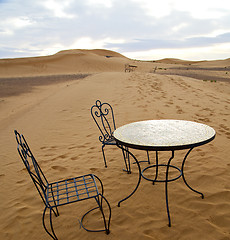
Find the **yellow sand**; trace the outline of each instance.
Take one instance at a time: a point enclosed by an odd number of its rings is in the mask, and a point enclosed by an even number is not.
[[[57,180],[93,172],[102,179],[105,189],[105,195],[112,207],[111,234],[107,235],[103,233],[90,233],[80,228],[78,221],[87,209],[95,205],[93,201],[79,203],[60,208],[60,216],[54,219],[54,226],[59,239],[103,240],[132,239],[132,240],[149,239],[165,240],[192,239],[225,240],[230,239],[230,136],[230,95],[229,72],[208,69],[229,67],[229,59],[224,61],[200,62],[194,63],[171,59],[166,61],[148,62],[133,61],[113,52],[102,50],[89,51],[74,50],[47,57],[20,59],[0,60],[0,78],[53,75],[58,75],[84,73],[90,74],[88,77],[76,80],[67,80],[64,75],[62,81],[46,84],[39,82],[39,77],[35,79],[37,87],[27,87],[23,93],[20,84],[21,78],[15,80],[18,85],[14,83],[14,94],[10,91],[0,96],[0,181],[1,185],[0,196],[0,240],[50,239],[42,227],[42,214],[44,206],[17,153],[13,130],[16,129],[24,135],[47,177],[51,182]],[[90,109],[97,99],[111,104],[114,108],[117,127],[136,121],[152,119],[181,119],[195,121],[207,124],[216,130],[217,135],[214,141],[206,145],[194,149],[187,161],[185,172],[188,182],[196,189],[204,193],[204,199],[188,189],[181,179],[169,184],[169,201],[173,227],[168,227],[165,203],[164,184],[160,183],[153,185],[143,179],[137,192],[118,209],[117,202],[127,196],[134,187],[137,180],[137,168],[132,166],[133,172],[130,176],[121,170],[124,166],[121,151],[115,147],[105,147],[108,166],[105,170],[101,150],[101,146],[98,140],[99,132],[90,116]],[[198,80],[194,78],[167,74],[181,74],[181,70],[174,67],[200,67],[204,70],[197,70],[197,77],[205,75],[207,81]],[[179,167],[185,151],[177,151],[173,163]],[[124,66],[127,62],[138,66],[134,72],[124,73]],[[146,160],[146,152],[132,150],[139,160]],[[160,153],[160,162],[166,162],[171,153]],[[6,79],[4,85],[10,86],[11,79]],[[155,155],[151,152],[151,162],[154,163]],[[100,228],[100,220],[92,225]],[[217,83],[210,77],[216,77]],[[0,80],[0,88],[4,86]],[[140,167],[146,167],[143,162]],[[92,218],[100,216],[96,214]],[[93,222],[89,219],[89,224]]]

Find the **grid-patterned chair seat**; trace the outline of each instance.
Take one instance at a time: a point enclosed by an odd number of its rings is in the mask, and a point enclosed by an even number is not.
[[[98,197],[99,193],[94,176],[95,175],[89,174],[88,175],[80,176],[81,177],[72,178],[48,184],[47,189],[47,195],[46,193],[47,199],[46,198],[47,202],[50,206],[59,206],[78,201],[84,200],[89,198],[93,198]]]

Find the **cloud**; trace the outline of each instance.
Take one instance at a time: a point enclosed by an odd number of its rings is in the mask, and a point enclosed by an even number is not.
[[[161,0],[160,2],[156,3],[155,1],[149,0],[131,0],[134,2],[144,9],[149,15],[159,18],[164,17],[171,14],[172,12],[176,11],[185,12],[190,15],[194,18],[199,19],[214,19],[222,17],[227,14],[227,16],[230,9],[230,7],[229,0],[212,1],[206,0],[195,0],[191,1],[177,0]]]
[[[195,37],[183,39],[175,39],[177,40],[169,39],[139,39],[135,39],[134,41],[122,43],[106,44],[107,49],[108,48],[116,48],[121,50],[122,51],[130,52],[135,51],[144,51],[152,49],[166,49],[164,48],[178,49],[183,48],[202,47],[211,46],[220,43],[230,43],[230,32],[214,37]]]
[[[162,0],[156,4],[156,2],[151,0],[88,0],[82,1],[68,0],[64,1],[60,0],[24,0],[22,5],[20,1],[4,0],[0,0],[0,12],[1,16],[0,27],[0,58],[22,56],[22,52],[26,56],[47,54],[51,54],[61,50],[73,48],[108,48],[122,53],[127,52],[147,51],[153,49],[180,49],[206,47],[229,42],[230,23],[230,4],[225,0],[219,0],[219,2],[211,2],[196,0],[190,2],[179,0]]]
[[[226,52],[230,54],[230,43],[223,43],[225,44],[221,44],[210,46],[201,47],[181,48],[169,48],[155,49],[151,49],[146,51],[128,52],[124,52],[124,55],[133,59],[148,60],[156,60],[166,58],[175,58],[187,60],[205,60],[203,59],[209,60],[224,59],[229,58],[229,55],[226,55]]]
[[[65,10],[68,9],[73,1],[71,0],[60,1],[54,0],[47,0],[45,1],[41,1],[41,5],[43,5],[46,9],[50,10],[51,13],[53,13],[54,17],[63,18],[70,18],[70,19],[75,17],[75,15],[74,14],[70,14]]]

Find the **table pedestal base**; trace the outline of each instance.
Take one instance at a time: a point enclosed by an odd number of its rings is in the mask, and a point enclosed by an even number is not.
[[[152,165],[147,167],[142,170],[141,174],[143,178],[149,181],[152,181],[153,185],[156,182],[164,182],[167,180],[161,180],[157,179],[158,175],[159,167],[167,167],[168,165],[164,164],[159,164],[157,165]],[[154,179],[151,179],[145,176],[144,177],[144,172],[149,169],[151,168],[156,168],[156,173],[158,174],[156,174]],[[177,177],[170,179],[168,179],[168,182],[170,182],[174,181],[178,179],[182,176],[182,172],[181,169],[173,165],[169,165],[169,166],[169,168],[173,168],[177,170],[178,170],[179,174]]]
[[[126,160],[128,157],[128,165],[126,165],[127,172],[131,173],[130,166],[130,161],[129,157],[131,156],[134,160],[137,165],[139,173],[138,178],[137,184],[133,191],[126,197],[118,202],[118,206],[119,208],[121,203],[129,198],[135,193],[139,186],[141,181],[141,177],[142,177],[147,180],[152,182],[153,184],[156,182],[164,182],[165,184],[165,188],[166,206],[168,218],[168,226],[171,227],[171,220],[169,207],[168,192],[168,182],[171,182],[176,180],[182,177],[184,182],[188,188],[196,193],[201,195],[202,199],[204,198],[204,194],[192,188],[187,182],[184,175],[184,170],[185,162],[189,154],[192,150],[194,148],[190,148],[188,152],[186,154],[183,160],[182,164],[181,169],[173,165],[171,165],[171,161],[173,160],[174,156],[174,150],[170,152],[172,152],[167,164],[158,164],[158,153],[156,150],[156,163],[155,165],[151,165],[145,168],[141,171],[140,165],[138,161],[135,156],[131,153],[127,147],[124,147],[120,145],[116,145],[122,149],[123,153],[126,154]],[[151,168],[156,168],[155,178],[153,179],[147,178],[149,177],[144,176],[144,172]],[[158,173],[159,167],[166,167],[165,179],[163,180],[159,180],[158,177]],[[176,169],[179,173],[180,174],[176,177],[169,179],[169,172],[170,168]]]

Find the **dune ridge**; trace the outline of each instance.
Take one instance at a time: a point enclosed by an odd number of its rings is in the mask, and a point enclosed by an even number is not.
[[[73,74],[81,72],[91,72],[114,71],[122,71],[127,58],[117,53],[111,51],[105,50],[70,50],[66,51],[62,51],[53,55],[40,57],[21,58],[15,59],[0,59],[0,77],[14,77],[19,75],[22,76],[51,75],[64,74]]]

